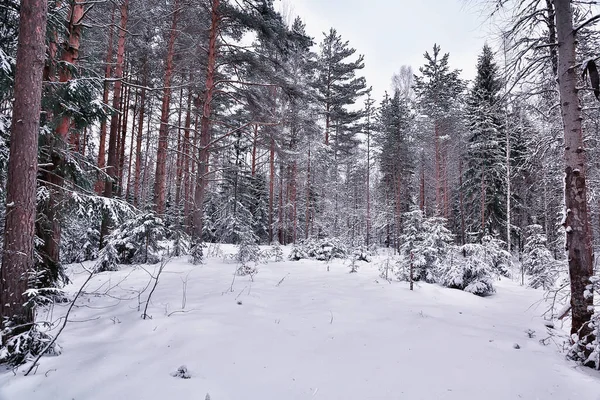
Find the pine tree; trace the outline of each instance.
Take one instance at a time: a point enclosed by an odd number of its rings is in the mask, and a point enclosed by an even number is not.
[[[36,194],[37,154],[38,133],[40,117],[45,45],[45,36],[47,20],[47,2],[43,0],[22,0],[20,4],[19,39],[16,62],[13,111],[11,132],[10,157],[8,167],[6,207],[10,210],[6,217],[2,257],[2,264],[0,268],[0,324],[3,329],[14,325],[20,330],[27,330],[33,321],[33,311],[27,304],[28,274],[32,271],[33,264]],[[2,335],[2,344],[20,331],[5,331]]]
[[[415,82],[414,89],[420,111],[429,117],[433,124],[434,132],[433,143],[434,147],[433,151],[435,184],[435,213],[449,218],[449,193],[447,160],[448,144],[452,130],[452,112],[456,112],[459,101],[459,94],[464,90],[464,84],[459,77],[460,70],[450,70],[448,53],[442,55],[440,46],[434,44],[432,53],[426,52],[424,56],[427,63],[419,69],[421,76],[415,75]],[[426,172],[422,171],[423,177]]]
[[[401,92],[396,90],[392,99],[386,96],[379,110],[378,127],[379,133],[375,136],[377,146],[379,150],[379,167],[381,174],[381,185],[387,199],[390,212],[388,216],[388,224],[397,237],[401,229],[402,214],[408,210],[411,200],[410,185],[414,171],[414,157],[411,153],[410,148],[411,137],[410,132],[412,119],[406,99],[401,98]]]

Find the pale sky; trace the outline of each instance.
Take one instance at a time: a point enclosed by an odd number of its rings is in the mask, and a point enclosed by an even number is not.
[[[475,74],[477,57],[488,37],[488,42],[493,46],[494,39],[489,35],[493,30],[490,25],[477,1],[455,0],[277,0],[278,5],[282,7],[282,1],[291,5],[292,13],[301,17],[306,24],[308,33],[318,44],[323,37],[322,33],[332,27],[357,50],[357,54],[364,54],[366,66],[363,72],[369,86],[373,86],[374,98],[380,101],[384,92],[390,88],[392,74],[398,71],[401,65],[411,65],[416,74],[424,62],[423,53],[431,50],[434,43],[440,44],[443,53],[450,52],[450,68],[462,69],[462,79],[472,79]]]

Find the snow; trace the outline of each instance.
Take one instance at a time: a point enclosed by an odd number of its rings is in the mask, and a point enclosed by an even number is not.
[[[508,280],[496,281],[496,294],[483,298],[461,291],[420,283],[410,292],[407,283],[384,281],[378,277],[378,256],[372,264],[362,263],[358,273],[348,274],[348,260],[334,260],[328,264],[313,260],[274,262],[258,266],[259,271],[252,282],[248,277],[232,277],[237,265],[221,258],[211,258],[203,266],[191,266],[185,258],[171,260],[164,270],[148,310],[153,319],[141,320],[137,294],[147,285],[158,266],[128,267],[95,276],[70,317],[71,321],[59,339],[64,352],[58,357],[43,357],[36,375],[27,377],[8,371],[0,371],[0,400],[80,399],[204,399],[208,392],[212,400],[269,399],[278,400],[311,399],[401,399],[490,400],[523,399],[600,400],[600,374],[578,366],[566,360],[551,340],[546,347],[538,341],[548,336],[538,304],[543,292],[524,288]],[[87,276],[75,266],[70,270],[75,283],[66,289],[73,294]],[[56,304],[49,314],[40,314],[40,319],[57,320],[68,306]],[[236,251],[231,246],[221,247],[225,255]],[[183,368],[190,379],[183,379],[176,374]],[[186,287],[185,312],[176,312],[181,308]],[[138,296],[144,302],[149,290]]]

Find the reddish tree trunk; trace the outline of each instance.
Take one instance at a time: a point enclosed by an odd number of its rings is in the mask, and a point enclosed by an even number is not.
[[[140,182],[142,154],[141,152],[143,135],[145,111],[146,99],[146,88],[148,81],[147,60],[144,60],[142,86],[140,96],[140,105],[137,136],[136,141],[136,154],[134,184],[134,188],[133,203],[135,207],[139,207],[139,199],[141,180]]]
[[[440,144],[440,138],[439,125],[438,121],[435,121],[435,165],[436,187],[436,215],[439,215],[442,209],[441,184],[441,176]]]
[[[64,178],[61,171],[64,163],[64,153],[67,149],[67,141],[73,148],[77,146],[76,134],[69,135],[71,124],[71,117],[63,114],[57,126],[51,147],[51,166],[44,169],[42,173],[42,178],[48,188],[49,194],[48,203],[43,212],[47,223],[38,233],[44,243],[43,247],[44,261],[50,273],[48,276],[49,282],[58,279],[58,268],[60,261],[61,219],[62,188],[64,184]],[[79,50],[81,35],[82,20],[84,13],[83,3],[72,1],[69,8],[67,37],[63,45],[63,49],[59,71],[59,82],[64,85],[72,79],[72,69],[77,63],[79,56]]]
[[[126,193],[125,198],[129,201],[131,190],[130,191],[131,181],[131,172],[133,159],[134,141],[136,137],[136,128],[135,117],[138,110],[139,92],[135,89],[135,98],[133,112],[131,136],[129,154],[128,161],[127,176]]]
[[[115,70],[115,77],[116,81],[114,89],[113,104],[113,108],[119,109],[121,101],[121,91],[123,74],[126,32],[128,16],[128,6],[129,0],[124,0],[120,9],[120,26],[118,38],[117,60]],[[109,141],[107,168],[106,170],[108,177],[105,182],[104,196],[108,198],[113,198],[114,186],[117,177],[118,157],[117,149],[118,145],[118,123],[119,115],[113,115],[111,119]],[[109,216],[105,214],[102,221],[100,246],[103,247],[103,238],[108,232],[110,222]]]
[[[200,139],[200,153],[198,161],[194,199],[193,222],[193,232],[192,237],[196,240],[201,240],[202,235],[203,213],[204,196],[207,176],[210,138],[210,119],[212,108],[212,100],[215,88],[215,76],[217,53],[217,39],[219,32],[221,19],[219,12],[220,0],[212,0],[211,21],[211,25],[209,33],[209,39],[205,94],[203,109],[201,120]]]
[[[310,218],[310,204],[311,198],[310,194],[311,190],[311,150],[309,146],[308,153],[307,175],[306,186],[306,200],[305,231],[305,238],[307,239],[309,238]]]
[[[184,173],[184,166],[186,169],[186,160],[188,155],[187,149],[189,144],[189,133],[191,125],[191,114],[192,96],[191,91],[189,89],[186,109],[185,124],[181,141],[181,145],[178,154],[176,186],[176,204],[180,206],[182,195],[182,187],[184,184],[184,177],[187,172],[187,168]]]
[[[38,135],[40,118],[44,61],[46,46],[47,0],[21,0],[20,7],[19,35],[16,62],[14,93],[10,148],[10,157],[8,163],[6,210],[4,241],[0,271],[0,316],[11,319],[16,326],[33,323],[33,314],[31,309],[25,305],[28,299],[24,294],[28,287],[28,273],[33,267],[34,234],[35,230],[37,157]],[[12,335],[3,335],[2,340],[6,340]],[[27,330],[30,326],[24,326],[21,330]],[[0,326],[5,323],[0,319]]]
[[[257,149],[258,129],[258,124],[255,124],[254,128],[253,143],[251,161],[251,176],[255,178],[256,172],[256,166],[257,158],[256,160]]]
[[[179,0],[175,0],[172,24],[169,36],[164,83],[165,88],[163,94],[161,110],[161,115],[156,162],[156,167],[154,193],[155,210],[158,215],[163,215],[165,211],[166,199],[166,168],[168,144],[169,128],[168,124],[170,108],[171,94],[171,82],[174,68],[173,64],[175,44],[177,36],[177,27],[179,12]]]
[[[269,237],[269,243],[273,242],[273,215],[274,193],[274,189],[275,169],[274,165],[275,151],[275,142],[273,137],[271,137],[270,144],[269,167],[270,174],[269,185],[269,218],[268,216],[269,224],[269,231],[268,229]]]
[[[103,103],[108,105],[109,97],[109,80],[111,75],[113,52],[113,31],[116,7],[114,5],[113,8],[109,33],[106,61],[105,74],[103,93]],[[99,142],[98,159],[97,163],[99,169],[104,169],[106,165],[106,146],[107,124],[105,118],[101,121]],[[96,193],[101,194],[105,187],[105,179],[99,179],[96,184],[95,189]]]
[[[128,125],[128,119],[130,108],[131,87],[127,85],[127,89],[125,93],[125,97],[121,111],[122,117],[119,151],[118,176],[118,195],[122,197],[123,189],[124,170],[125,160],[126,136]]]

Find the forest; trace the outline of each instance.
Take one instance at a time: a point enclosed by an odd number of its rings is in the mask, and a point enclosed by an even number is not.
[[[472,64],[477,67],[474,79],[467,79],[453,65],[453,57],[437,43],[423,49],[422,65],[399,65],[383,98],[376,98],[362,70],[369,61],[333,27],[316,38],[308,36],[304,19],[272,0],[4,0],[0,6],[0,216],[2,261],[0,279],[0,364],[37,366],[41,356],[54,352],[56,338],[38,316],[50,306],[74,303],[87,292],[64,290],[73,284],[71,266],[82,266],[91,280],[132,267],[158,265],[142,318],[148,317],[148,304],[168,260],[179,257],[193,268],[206,268],[219,245],[232,246],[236,277],[259,278],[263,258],[349,262],[351,273],[374,263],[380,280],[408,282],[411,290],[424,284],[436,284],[485,297],[494,297],[496,281],[503,277],[536,291],[540,300],[548,302],[546,318],[567,323],[563,351],[570,361],[600,370],[600,310],[597,306],[600,281],[595,255],[600,246],[600,81],[597,64],[600,57],[600,8],[597,1],[545,0],[492,0],[476,5],[499,26]]]

